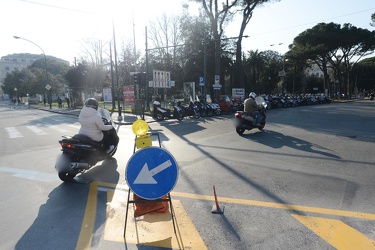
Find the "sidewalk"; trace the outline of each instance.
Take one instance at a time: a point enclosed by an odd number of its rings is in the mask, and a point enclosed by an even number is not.
[[[119,116],[118,112],[115,112],[111,114],[112,121],[116,124],[123,125],[131,125],[138,119],[142,119],[142,116],[133,114],[131,113],[121,113],[121,117],[119,120]],[[45,106],[37,105],[31,105],[29,108],[42,110],[60,114],[70,115],[77,116],[78,118],[81,109],[63,108],[52,107],[52,109],[50,109],[49,105]],[[155,121],[151,116],[145,115],[144,118],[147,123],[155,122]]]

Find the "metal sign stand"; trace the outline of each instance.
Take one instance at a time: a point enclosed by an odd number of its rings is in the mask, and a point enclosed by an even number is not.
[[[134,204],[138,203],[157,202],[168,202],[172,219],[174,231],[175,235],[176,233],[175,217],[171,197],[169,192],[167,195],[167,198],[161,198],[153,200],[142,199],[138,200],[130,200],[130,194],[132,191],[134,195],[135,193],[129,188],[127,201],[126,214],[125,219],[124,232],[123,236],[125,239],[126,231],[127,221],[129,209],[129,204],[133,204],[134,212],[135,208]],[[161,148],[161,145],[159,133],[147,133],[147,136],[157,136],[158,138],[159,147]],[[134,143],[134,147],[133,154],[134,155],[136,151],[136,143]],[[140,138],[140,137],[136,135],[135,137],[135,141]],[[155,211],[151,211],[144,214],[143,215],[153,212],[156,212],[157,210]]]

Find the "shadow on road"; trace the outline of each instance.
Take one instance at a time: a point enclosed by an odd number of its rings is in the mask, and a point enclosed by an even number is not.
[[[117,184],[119,179],[119,174],[117,171],[117,163],[116,159],[104,160],[101,165],[97,165],[87,172],[76,177],[72,183],[62,183],[49,193],[47,202],[39,207],[38,216],[17,243],[15,249],[19,250],[24,249],[54,249],[58,250],[71,249],[75,250],[82,225],[82,219],[85,214],[86,205],[89,189],[88,182],[97,181],[108,182]],[[107,196],[104,191],[100,196],[98,194],[98,199],[103,199],[103,202],[97,203],[106,205],[107,200]],[[101,224],[105,223],[105,216],[96,220],[99,230]],[[105,210],[107,208],[101,207]]]
[[[330,150],[321,146],[298,138],[280,133],[275,131],[269,130],[265,130],[261,132],[243,134],[242,137],[247,138],[252,141],[255,141],[259,143],[276,149],[278,148],[287,147],[302,151],[320,155],[331,158],[338,159],[342,158],[336,155],[324,151]],[[313,149],[318,147],[320,150]]]

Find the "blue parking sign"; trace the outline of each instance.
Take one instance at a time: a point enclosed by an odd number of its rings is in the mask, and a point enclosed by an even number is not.
[[[199,84],[200,86],[204,86],[205,82],[204,81],[204,77],[200,76],[202,77],[199,77]]]

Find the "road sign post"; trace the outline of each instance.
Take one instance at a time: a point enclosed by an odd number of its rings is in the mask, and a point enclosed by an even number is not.
[[[134,146],[134,154],[129,160],[126,167],[125,174],[126,180],[129,187],[128,198],[125,220],[124,235],[125,238],[128,213],[129,207],[129,203],[139,204],[139,211],[135,211],[134,216],[140,216],[151,212],[158,211],[166,212],[169,203],[174,230],[176,232],[172,202],[170,195],[171,190],[174,188],[178,178],[178,166],[173,156],[165,149],[161,148],[160,139],[159,140],[159,147],[154,147],[148,145],[136,152]],[[142,127],[135,122],[132,127],[133,131],[136,135],[136,140],[141,129],[141,134],[148,133],[138,127]],[[134,199],[130,201],[130,191],[134,192]]]

